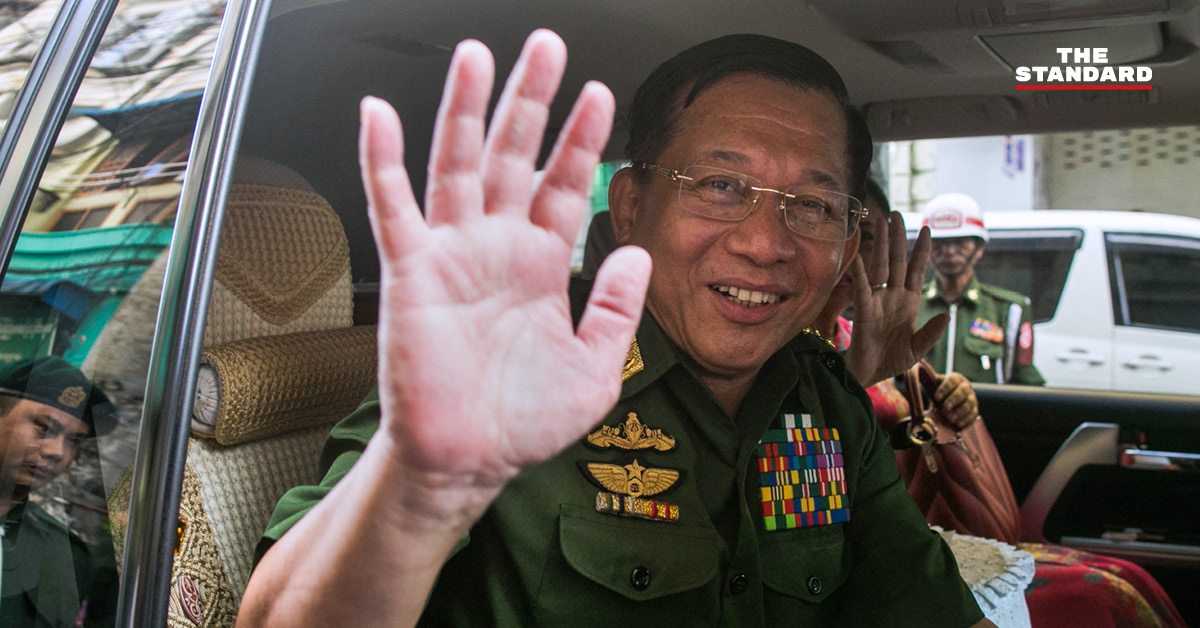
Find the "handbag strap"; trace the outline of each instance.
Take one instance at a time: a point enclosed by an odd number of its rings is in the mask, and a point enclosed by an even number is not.
[[[894,448],[899,443],[903,447],[931,445],[937,441],[939,428],[934,421],[932,405],[926,405],[926,387],[936,390],[937,374],[925,360],[921,360],[904,373],[905,383],[905,395],[910,407],[910,419],[899,424],[896,431],[903,431],[903,437],[898,439],[894,433],[892,440]]]

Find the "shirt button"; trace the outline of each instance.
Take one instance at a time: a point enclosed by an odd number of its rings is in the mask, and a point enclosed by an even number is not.
[[[748,576],[745,574],[739,574],[731,578],[729,585],[730,592],[735,595],[738,595],[742,593],[746,590],[748,583]]]
[[[820,580],[817,576],[811,576],[806,583],[807,590],[813,595],[818,595],[822,589],[822,584]]]
[[[649,586],[651,580],[651,576],[650,572],[647,568],[638,566],[632,571],[631,578],[631,584],[634,589],[639,591],[644,590]]]
[[[833,355],[829,354],[825,354],[824,359],[824,363],[827,368],[831,370],[835,369],[837,365],[837,360]]]

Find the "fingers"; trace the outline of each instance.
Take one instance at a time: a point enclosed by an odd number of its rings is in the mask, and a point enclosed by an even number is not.
[[[532,179],[552,101],[558,89],[565,66],[567,55],[566,46],[556,34],[547,30],[537,30],[529,36],[508,80],[493,117],[484,152],[483,175],[483,190],[487,213],[509,213],[522,216],[527,215],[533,191]]]
[[[898,213],[892,212],[888,218],[886,230],[879,232],[887,234],[889,261],[889,271],[888,280],[889,286],[905,286],[908,290],[912,288],[905,282],[905,273],[911,269],[906,265],[907,257],[907,248],[906,233],[904,228],[903,219]]]
[[[860,256],[855,256],[850,265],[847,271],[852,281],[854,299],[853,300],[857,317],[869,300],[873,292],[872,284],[868,278],[863,260]]]
[[[627,246],[618,249],[608,256],[598,271],[592,291],[576,332],[577,337],[595,351],[597,367],[603,368],[602,373],[618,373],[641,318],[643,305],[650,277],[651,263],[649,254],[642,248]],[[620,381],[614,380],[613,400],[619,392]]]
[[[583,89],[557,140],[555,147],[547,161],[545,174],[532,205],[530,218],[533,223],[556,233],[570,245],[575,241],[595,169],[609,138],[615,109],[615,100],[608,88],[597,82],[589,82]]]
[[[911,344],[913,355],[922,357],[926,355],[937,341],[942,335],[949,323],[950,319],[948,314],[943,313],[935,316],[913,334]]]
[[[924,283],[925,273],[931,247],[930,229],[926,226],[921,228],[919,235],[913,249],[911,258],[909,262],[905,286],[911,290],[920,290]]]
[[[961,373],[948,373],[942,380],[934,394],[934,398],[939,404],[939,409],[942,415],[957,429],[964,429],[978,417],[978,407],[976,395],[969,381]]]
[[[437,118],[430,157],[426,199],[427,218],[430,225],[454,222],[466,216],[481,214],[483,210],[483,192],[481,183],[480,164],[483,146],[486,113],[494,77],[494,63],[490,52],[481,42],[469,40],[460,43],[454,53]]]
[[[412,249],[417,241],[425,236],[427,228],[413,194],[403,160],[403,142],[400,121],[395,111],[385,101],[367,96],[360,104],[360,130],[359,149],[361,173],[368,204],[368,213],[377,245],[384,263],[399,258],[404,251]]]
[[[870,257],[867,261],[869,269],[870,285],[878,285],[889,281],[889,252],[892,248],[887,237],[888,232],[886,215],[877,212],[868,219],[873,221],[872,249]]]

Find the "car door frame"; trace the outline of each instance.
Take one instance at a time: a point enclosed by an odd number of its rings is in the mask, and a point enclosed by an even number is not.
[[[134,466],[116,625],[154,627],[166,625],[171,577],[188,434],[201,347],[225,201],[231,180],[258,53],[271,5],[270,0],[228,0],[200,107],[177,212],[156,322]],[[0,217],[0,270],[5,272],[30,203],[71,104],[119,0],[64,0],[17,96],[10,121],[0,139],[0,193],[9,200]]]

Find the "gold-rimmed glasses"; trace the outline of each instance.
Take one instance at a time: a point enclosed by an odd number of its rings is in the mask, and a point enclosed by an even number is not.
[[[726,221],[741,221],[751,214],[765,192],[773,193],[779,198],[775,208],[782,213],[785,223],[790,230],[804,236],[822,240],[845,241],[853,235],[860,221],[868,213],[857,198],[838,192],[810,186],[790,186],[781,190],[764,187],[758,178],[712,166],[692,165],[680,171],[645,162],[638,162],[635,166],[661,175],[679,184],[679,199],[681,207],[688,211],[705,217]]]

